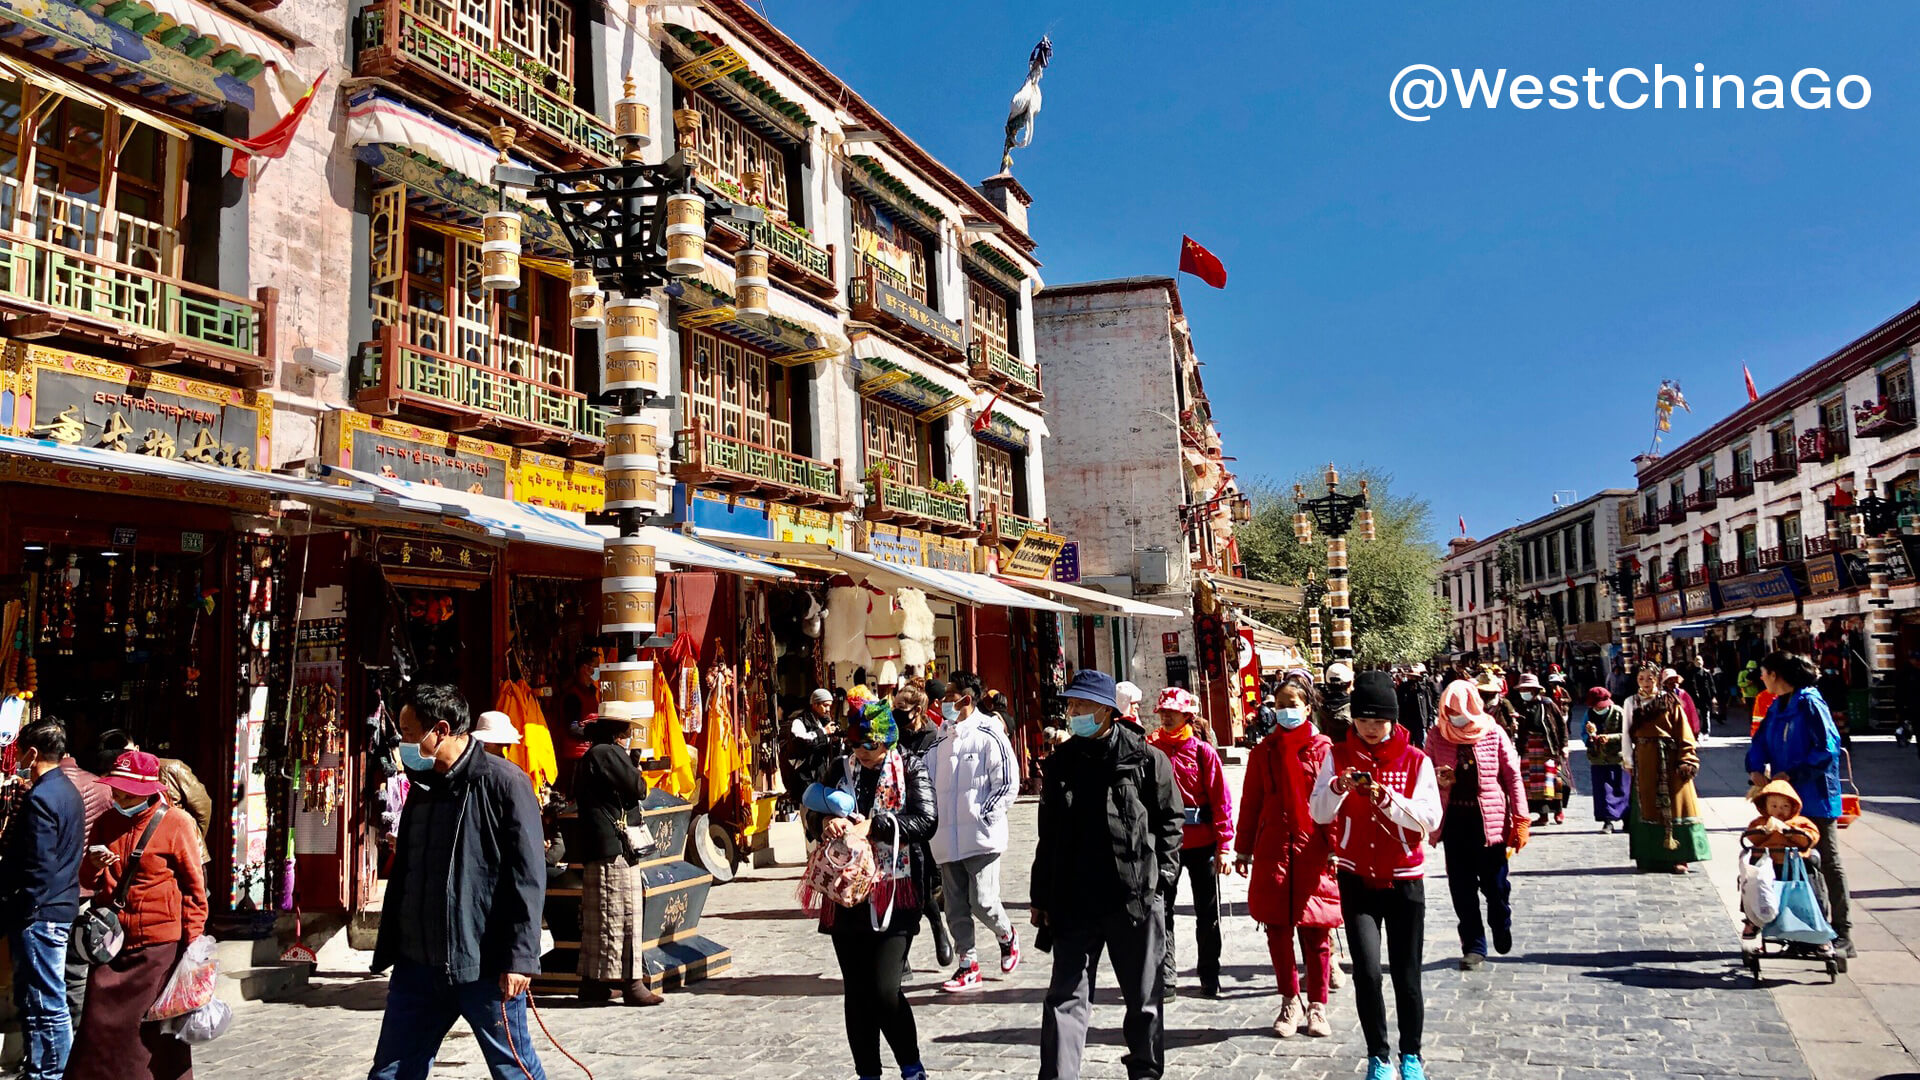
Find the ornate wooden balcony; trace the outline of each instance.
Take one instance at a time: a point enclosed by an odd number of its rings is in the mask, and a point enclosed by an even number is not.
[[[573,388],[573,355],[448,320],[447,316],[400,306],[388,298],[374,297],[376,340],[361,350],[365,361],[354,404],[365,411],[391,415],[405,409],[438,414],[453,431],[485,433],[516,445],[545,447],[569,457],[588,458],[602,452],[608,410],[589,403],[587,396]]]
[[[1660,526],[1658,508],[1647,515],[1635,510],[1629,510],[1623,520],[1625,532],[1632,535],[1650,535],[1658,531]]]
[[[156,367],[188,362],[207,369],[236,374],[249,385],[262,385],[270,377],[276,290],[264,287],[252,300],[166,274],[183,256],[178,231],[43,188],[24,188],[17,178],[0,177],[0,337],[16,339],[68,337],[96,340],[130,348],[136,363]]]
[[[1790,479],[1797,475],[1799,460],[1794,453],[1782,453],[1758,460],[1754,466],[1754,476],[1755,480],[1773,481]]]
[[[750,240],[769,251],[769,274],[815,296],[831,299],[838,291],[834,249],[816,243],[807,230],[790,222],[774,220],[770,212],[767,222],[756,224],[739,223],[724,219],[715,220],[709,233],[709,242],[729,253],[737,252]]]
[[[842,489],[840,463],[826,463],[714,431],[696,414],[692,427],[678,431],[674,474],[677,479],[704,487],[719,488],[794,504],[842,510],[852,507],[852,501]]]
[[[1799,541],[1790,541],[1775,547],[1759,549],[1756,556],[1757,566],[1764,568],[1783,566],[1801,560],[1804,556],[1803,544]]]
[[[990,501],[981,513],[979,520],[983,541],[989,543],[1015,543],[1031,530],[1046,530],[1048,522],[1000,510],[996,503]]]
[[[967,496],[942,492],[903,483],[884,477],[869,476],[867,483],[867,501],[863,512],[867,520],[896,523],[956,536],[972,536],[978,532],[973,523]]]
[[[1850,447],[1846,426],[1835,426],[1828,428],[1816,428],[1801,434],[1797,440],[1797,460],[1803,464],[1825,464],[1848,454]]]
[[[494,124],[504,118],[519,130],[521,139],[537,153],[564,168],[614,164],[617,154],[611,129],[605,121],[544,84],[545,80],[530,69],[503,62],[504,49],[491,52],[463,34],[461,13],[452,5],[433,0],[380,0],[359,14],[358,53],[355,74],[405,83],[480,124]]]
[[[1691,513],[1713,509],[1717,503],[1717,491],[1713,488],[1702,488],[1686,495],[1684,499],[1685,513]]]
[[[1915,401],[1910,397],[1890,397],[1878,402],[1866,402],[1854,407],[1855,432],[1859,437],[1886,439],[1916,427]]]
[[[1676,525],[1682,523],[1686,517],[1687,509],[1683,504],[1670,502],[1656,511],[1653,517],[1653,522],[1656,527],[1670,525]]]
[[[1040,372],[1037,365],[1030,365],[1005,350],[986,342],[976,341],[969,345],[970,373],[974,379],[988,382],[1019,398],[1036,403],[1043,397]]]
[[[1804,542],[1805,557],[1811,557],[1856,549],[1858,545],[1856,538],[1849,532],[1843,532],[1836,538],[1825,536],[1808,536]]]
[[[1733,499],[1751,495],[1754,490],[1754,475],[1750,473],[1738,473],[1718,480],[1715,486],[1715,494],[1718,498]]]
[[[851,284],[852,315],[855,319],[872,323],[906,338],[937,357],[959,364],[967,361],[965,332],[958,322],[946,318],[935,309],[917,299],[900,284],[878,268],[870,266],[853,278]]]

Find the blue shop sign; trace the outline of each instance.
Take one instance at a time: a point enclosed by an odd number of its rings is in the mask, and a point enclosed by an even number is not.
[[[1779,600],[1794,599],[1802,590],[1800,582],[1788,566],[1739,577],[1722,580],[1719,586],[1723,606],[1731,608],[1757,605]]]
[[[1677,589],[1658,594],[1656,598],[1657,613],[1660,620],[1664,621],[1681,617],[1683,612],[1682,595]]]
[[[1072,584],[1080,581],[1079,549],[1078,542],[1070,541],[1063,545],[1060,553],[1055,560],[1051,572],[1052,579],[1058,582]]]
[[[1690,614],[1711,613],[1714,609],[1714,585],[1709,583],[1687,587],[1683,594],[1685,612]]]
[[[680,523],[690,523],[701,529],[710,529],[755,538],[773,538],[772,523],[767,503],[763,500],[692,488],[684,484],[676,484],[674,491],[674,520]]]

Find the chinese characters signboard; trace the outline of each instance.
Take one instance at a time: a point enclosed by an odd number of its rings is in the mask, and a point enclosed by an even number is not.
[[[378,538],[376,548],[379,564],[387,569],[434,573],[463,573],[483,575],[491,574],[496,553],[491,549],[442,538],[384,534]]]
[[[973,568],[973,545],[967,541],[926,532],[922,537],[923,565],[939,569],[963,572],[971,572]]]
[[[1016,549],[1003,565],[1002,572],[1011,576],[1038,579],[1043,579],[1048,576],[1066,543],[1065,537],[1033,530],[1023,535]]]
[[[904,290],[887,273],[871,272],[867,280],[870,292],[866,301],[871,307],[959,352],[966,352],[965,332],[958,323],[948,319]]]
[[[512,450],[505,446],[353,412],[335,411],[325,416],[321,451],[326,462],[389,478],[406,480],[500,498],[509,498],[508,479]]]
[[[263,392],[225,387],[30,345],[22,357],[0,373],[0,431],[63,444],[229,468],[265,470],[271,466],[271,397]]]
[[[1052,566],[1052,579],[1062,583],[1072,584],[1080,582],[1079,546],[1077,542],[1066,542],[1062,547]]]

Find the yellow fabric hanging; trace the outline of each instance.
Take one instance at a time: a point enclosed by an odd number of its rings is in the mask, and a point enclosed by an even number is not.
[[[704,727],[705,739],[701,761],[704,783],[705,800],[711,810],[722,809],[731,792],[734,774],[738,767],[736,760],[740,750],[733,728],[731,713],[732,676],[723,671],[709,690],[708,714]]]
[[[698,791],[698,782],[691,754],[684,737],[671,687],[672,680],[657,676],[653,681],[653,698],[654,712],[649,734],[648,749],[652,758],[669,762],[669,768],[645,773],[649,785],[679,797],[692,800]]]
[[[537,695],[528,683],[523,680],[502,682],[494,708],[509,716],[522,737],[519,743],[505,747],[505,758],[528,774],[537,793],[557,781],[557,761],[551,734]]]

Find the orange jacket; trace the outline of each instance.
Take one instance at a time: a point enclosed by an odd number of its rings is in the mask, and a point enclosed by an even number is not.
[[[1820,840],[1819,829],[1805,816],[1796,816],[1783,822],[1784,829],[1778,833],[1769,833],[1763,837],[1756,836],[1750,841],[1754,847],[1779,851],[1812,849]],[[1765,829],[1771,819],[1763,813],[1746,826],[1748,831]],[[1804,846],[1795,842],[1795,833],[1805,840]]]
[[[90,832],[87,843],[106,845],[118,859],[111,867],[100,867],[90,858],[82,859],[81,882],[103,900],[111,896],[149,819],[156,813],[165,813],[140,860],[135,879],[131,882],[121,920],[126,933],[126,948],[136,948],[193,939],[202,934],[209,909],[199,856],[200,838],[196,824],[188,813],[158,800],[140,814],[131,818],[113,809],[101,815]]]

